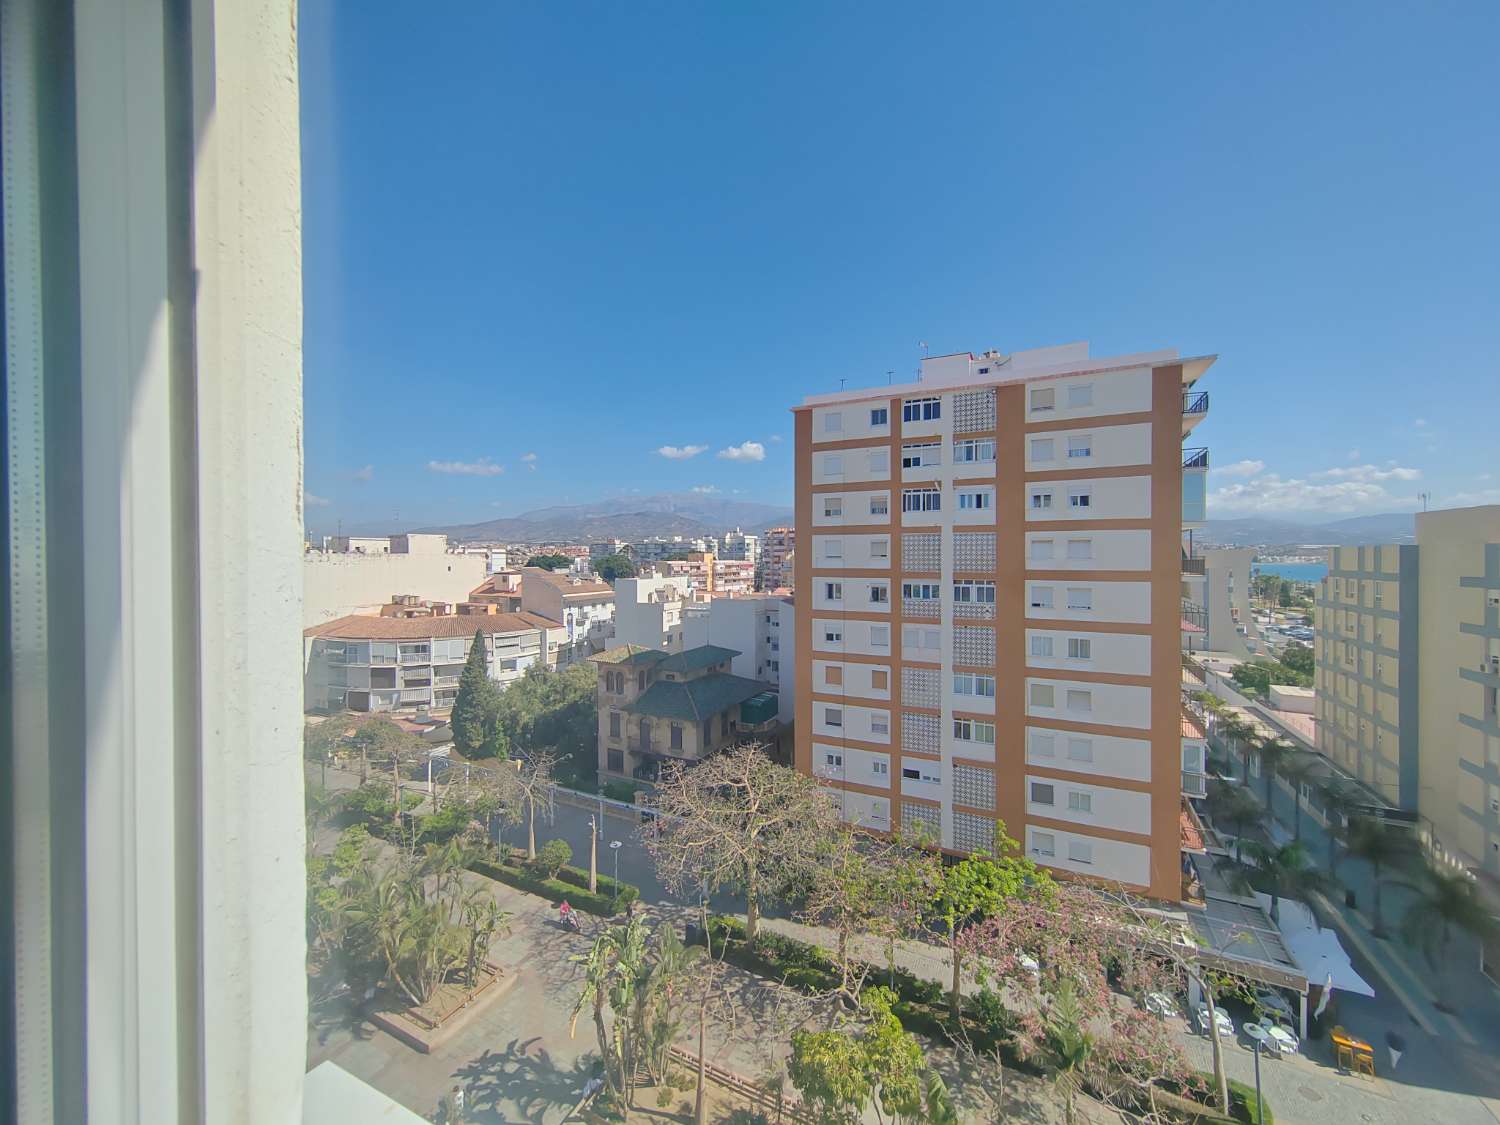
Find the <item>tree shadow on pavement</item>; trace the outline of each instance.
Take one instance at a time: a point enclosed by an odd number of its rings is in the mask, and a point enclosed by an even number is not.
[[[501,1051],[487,1050],[454,1071],[453,1075],[466,1089],[466,1122],[494,1125],[519,1119],[541,1125],[548,1111],[556,1109],[555,1121],[581,1098],[585,1085],[598,1071],[598,1060],[593,1054],[582,1056],[569,1066],[557,1065],[538,1037],[514,1039]]]

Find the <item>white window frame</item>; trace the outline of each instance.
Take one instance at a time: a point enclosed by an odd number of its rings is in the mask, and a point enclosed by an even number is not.
[[[870,424],[871,428],[877,428],[889,426],[889,407],[870,408]]]
[[[1056,807],[1056,783],[1037,781],[1029,781],[1027,791],[1028,803],[1049,807]]]
[[[1092,458],[1092,439],[1090,435],[1069,436],[1067,454],[1069,460]]]
[[[842,477],[844,473],[843,454],[823,454],[823,477]]]
[[[1093,591],[1091,587],[1068,587],[1066,591],[1066,606],[1071,611],[1092,611],[1094,607],[1092,596]]]
[[[875,648],[889,649],[890,642],[889,637],[890,626],[881,624],[872,624],[869,629],[870,647]]]
[[[824,581],[824,601],[842,601],[842,583],[838,581]]]
[[[889,513],[889,494],[872,495],[869,500],[869,514],[873,516],[887,516]]]
[[[1030,609],[1054,609],[1054,587],[1045,585],[1032,585],[1028,595],[1028,603]]]
[[[954,464],[993,463],[996,459],[996,443],[994,438],[973,438],[971,439],[959,439],[954,442]]]
[[[921,397],[903,400],[903,422],[909,422],[941,420],[941,397]]]
[[[1049,489],[1041,489],[1030,492],[1030,509],[1036,511],[1051,510],[1053,506],[1053,492]]]
[[[1051,412],[1055,410],[1055,387],[1038,387],[1030,389],[1028,403],[1030,413]]]
[[[941,511],[941,489],[935,488],[918,488],[916,489],[904,489],[902,493],[902,513],[913,512]]]
[[[828,560],[843,560],[842,539],[838,537],[826,537],[820,537],[823,547],[823,559]]]
[[[940,467],[942,463],[941,458],[942,444],[936,441],[926,441],[902,444],[902,470],[930,467]]]
[[[843,415],[840,411],[825,413],[823,420],[824,424],[823,429],[824,433],[843,433]]]
[[[1049,832],[1036,831],[1032,832],[1032,848],[1033,854],[1048,858],[1056,858],[1056,841],[1055,834]]]
[[[1074,688],[1068,688],[1065,693],[1065,710],[1071,713],[1089,714],[1093,712],[1092,702],[1093,694],[1091,690]]]
[[[823,502],[823,518],[843,518],[842,496],[826,495]]]
[[[870,557],[873,559],[889,559],[889,539],[884,537],[877,537],[870,540]]]
[[[1093,510],[1092,499],[1092,491],[1089,487],[1079,489],[1069,489],[1069,504],[1070,510]]]
[[[869,603],[884,605],[889,604],[889,585],[885,582],[872,582],[869,587]]]
[[[1055,685],[1043,683],[1034,683],[1029,686],[1027,695],[1028,707],[1042,708],[1053,711],[1056,707],[1056,692]]]
[[[1093,542],[1092,538],[1069,538],[1066,543],[1066,558],[1073,561],[1085,561],[1092,560],[1093,556],[1092,546]]]
[[[1049,538],[1032,539],[1030,557],[1031,561],[1052,561],[1055,557],[1055,539]]]
[[[1036,462],[1051,462],[1055,460],[1055,440],[1051,438],[1032,438],[1030,445],[1031,461]]]
[[[1050,658],[1054,657],[1054,638],[1050,635],[1033,635],[1030,639],[1029,654],[1034,657]]]
[[[1069,636],[1068,641],[1068,660],[1090,661],[1092,657],[1092,638]]]
[[[1056,736],[1050,732],[1033,731],[1030,744],[1033,754],[1038,757],[1056,758]]]
[[[993,492],[988,489],[978,489],[976,490],[961,490],[958,495],[958,505],[960,510],[988,511],[993,509]]]
[[[1068,739],[1066,756],[1069,761],[1088,762],[1094,762],[1094,755],[1093,742],[1091,738],[1070,736]]]
[[[844,729],[843,715],[843,709],[834,707],[825,707],[823,717],[824,725],[828,727],[835,727],[840,729]]]
[[[1068,810],[1072,812],[1092,815],[1092,794],[1079,790],[1068,790]]]

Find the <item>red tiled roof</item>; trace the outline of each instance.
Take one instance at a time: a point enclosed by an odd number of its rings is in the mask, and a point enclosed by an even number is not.
[[[1202,725],[1197,718],[1185,710],[1181,718],[1181,738],[1206,739],[1206,733]]]
[[[1183,801],[1180,810],[1179,820],[1180,828],[1180,850],[1202,853],[1206,850],[1203,830],[1195,815],[1186,801]]]
[[[536,629],[563,627],[559,623],[529,612],[513,613],[435,616],[410,618],[398,618],[352,615],[312,626],[304,630],[305,637],[330,637],[349,640],[413,640],[470,636],[479,630],[489,634],[521,632]]]

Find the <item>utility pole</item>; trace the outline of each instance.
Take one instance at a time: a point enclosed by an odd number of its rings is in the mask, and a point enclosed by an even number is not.
[[[598,821],[596,817],[591,815],[589,824],[591,835],[589,881],[589,893],[597,893],[597,855]]]

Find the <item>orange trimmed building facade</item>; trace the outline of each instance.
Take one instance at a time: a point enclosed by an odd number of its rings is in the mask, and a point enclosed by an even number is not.
[[[922,832],[954,854],[990,848],[998,819],[1036,862],[1054,870],[1109,880],[1173,902],[1183,894],[1184,851],[1202,847],[1182,826],[1193,819],[1182,790],[1188,751],[1181,722],[1182,534],[1202,522],[1206,452],[1184,449],[1184,439],[1206,414],[1207,396],[1194,387],[1215,357],[1180,358],[1173,350],[1094,360],[1083,343],[1011,354],[962,354],[925,359],[916,383],[810,396],[796,409],[796,765],[838,795],[846,818],[875,830]]]

